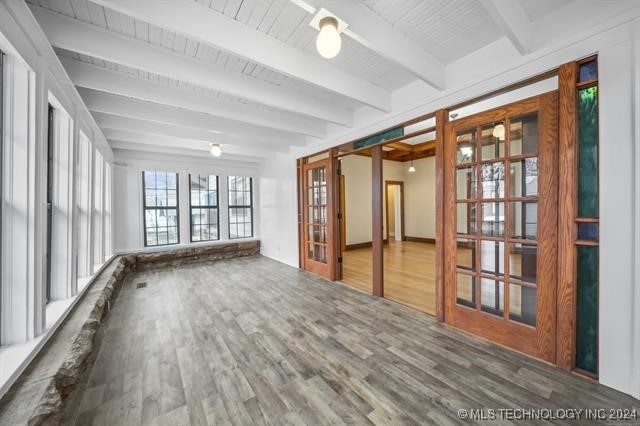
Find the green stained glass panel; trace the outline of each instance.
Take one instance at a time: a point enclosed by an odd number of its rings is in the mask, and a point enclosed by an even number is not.
[[[597,86],[579,90],[578,95],[578,217],[598,217],[598,123]]]
[[[393,139],[404,135],[404,127],[398,127],[386,131],[382,133],[377,134],[364,139],[359,140],[353,143],[353,148],[357,149],[376,144],[383,141]]]
[[[598,338],[597,334],[598,324],[598,314],[597,310],[598,292],[598,247],[590,246],[577,246],[577,301],[576,324],[576,367],[589,372],[596,374],[598,365]]]

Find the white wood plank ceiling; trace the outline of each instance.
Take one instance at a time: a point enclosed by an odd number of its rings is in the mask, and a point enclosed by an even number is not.
[[[80,92],[113,145],[121,149],[153,150],[153,144],[147,143],[149,134],[161,134],[164,146],[173,139],[177,148],[188,139],[190,150],[200,141],[199,149],[207,149],[209,143],[222,141],[233,147],[234,153],[266,157],[326,136],[327,122],[351,127],[355,110],[367,107],[389,112],[392,92],[419,78],[439,90],[444,89],[446,65],[507,35],[524,52],[526,43],[518,30],[504,25],[506,13],[495,0],[196,0],[149,1],[123,0],[26,0]],[[349,16],[351,34],[344,33],[341,54],[330,60],[320,58],[315,49],[316,30],[309,25],[313,15],[309,12],[324,6],[337,15]],[[520,18],[532,23],[567,5],[571,0],[514,0]],[[228,28],[228,36],[220,36],[220,28]]]

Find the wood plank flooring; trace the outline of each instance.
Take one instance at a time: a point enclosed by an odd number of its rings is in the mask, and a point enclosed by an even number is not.
[[[458,419],[458,409],[498,408],[639,408],[640,402],[620,393],[455,330],[418,311],[329,282],[267,258],[253,257],[185,266],[176,268],[130,274],[101,330],[97,355],[65,416],[64,424],[91,425],[119,425],[164,424],[168,425],[333,424],[436,424],[440,425],[475,424],[479,422]],[[139,282],[147,282],[146,287],[137,288]],[[511,424],[505,419],[494,424]]]
[[[435,316],[436,297],[435,292],[435,244],[409,241],[399,242],[392,240],[384,246],[384,297]],[[370,294],[372,282],[372,265],[371,248],[362,248],[343,252],[343,282]]]

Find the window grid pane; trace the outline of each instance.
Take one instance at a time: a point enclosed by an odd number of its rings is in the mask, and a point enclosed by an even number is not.
[[[145,246],[155,246],[177,244],[179,243],[178,180],[177,173],[153,171],[143,171],[143,204],[144,210],[143,214],[145,229]]]
[[[190,202],[191,242],[219,240],[219,235],[218,186],[218,177],[215,175],[190,175]]]
[[[252,181],[252,178],[244,176],[228,176],[229,221],[229,239],[253,237]]]
[[[456,242],[457,304],[532,326],[536,326],[535,305],[537,277],[538,132],[538,121],[537,112],[519,117],[506,117],[502,121],[459,132],[457,136],[456,173]]]

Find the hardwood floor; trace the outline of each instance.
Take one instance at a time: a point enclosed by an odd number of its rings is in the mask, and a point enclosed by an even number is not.
[[[618,392],[442,325],[431,316],[314,276],[263,257],[253,257],[130,274],[100,332],[97,355],[68,410],[62,423],[82,425],[125,425],[156,424],[176,425],[239,424],[413,424],[464,425],[478,422],[458,419],[458,409],[501,408],[639,408],[640,402]],[[506,420],[498,420],[494,424],[511,424]]]
[[[400,242],[392,240],[384,246],[384,297],[435,316],[436,297],[435,292],[435,244],[408,241]],[[367,293],[371,293],[372,271],[371,258],[371,248],[363,248],[343,252],[343,277],[342,281]]]

